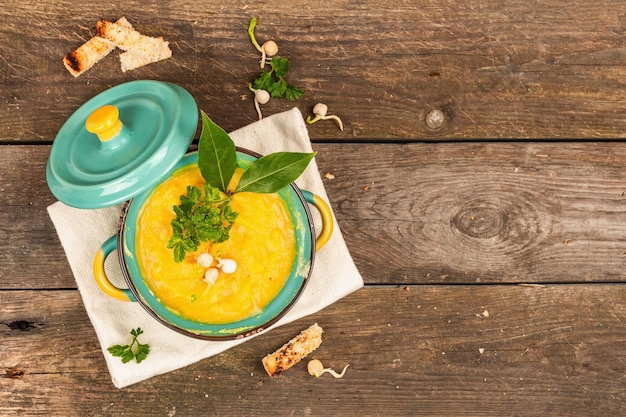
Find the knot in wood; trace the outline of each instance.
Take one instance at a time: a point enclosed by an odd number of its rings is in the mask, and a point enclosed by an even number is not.
[[[445,121],[445,117],[444,113],[440,110],[436,109],[432,109],[426,114],[425,121],[426,125],[431,129],[435,130],[441,128]]]
[[[35,323],[31,321],[22,320],[18,320],[8,323],[7,325],[11,330],[28,331],[35,328],[36,327]]]
[[[456,214],[452,219],[452,225],[461,232],[471,237],[481,239],[488,239],[499,235],[506,223],[506,213],[491,207],[474,207],[472,208],[466,208]]]

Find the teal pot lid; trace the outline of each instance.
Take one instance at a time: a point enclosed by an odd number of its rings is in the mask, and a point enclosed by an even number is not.
[[[53,143],[46,169],[47,182],[52,194],[62,202],[73,207],[88,209],[107,207],[130,199],[151,188],[168,176],[171,171],[184,155],[192,141],[198,125],[198,107],[190,92],[175,84],[149,80],[140,80],[126,83],[113,87],[95,96],[84,104],[64,123]]]

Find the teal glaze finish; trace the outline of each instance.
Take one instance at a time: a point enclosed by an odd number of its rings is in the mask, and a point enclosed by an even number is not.
[[[289,207],[296,236],[296,252],[291,273],[285,285],[275,299],[259,314],[237,322],[222,324],[202,323],[182,317],[164,305],[160,301],[152,292],[144,280],[135,257],[136,225],[143,208],[153,190],[144,193],[133,200],[126,211],[120,238],[122,251],[118,251],[126,280],[135,298],[145,307],[147,311],[163,324],[175,330],[194,337],[210,340],[224,340],[242,337],[262,331],[282,317],[293,305],[305,287],[313,264],[315,253],[315,234],[310,212],[300,190],[294,186],[288,186],[277,192]],[[187,155],[175,166],[174,171],[192,164],[197,164],[198,156],[196,152]],[[256,157],[242,152],[237,152],[238,165],[245,168]]]
[[[188,91],[175,84],[149,80],[138,80],[118,85],[102,92],[85,103],[66,121],[55,138],[46,169],[46,174],[49,187],[54,196],[65,204],[75,207],[88,209],[107,207],[127,200],[151,188],[162,181],[185,154],[195,134],[198,123],[198,109],[195,101]],[[108,142],[100,142],[97,136],[85,130],[85,121],[94,110],[108,104],[115,105],[119,110],[119,117],[124,126],[120,135]]]
[[[304,190],[301,190],[301,192],[306,201],[311,204],[313,205],[317,204],[315,202],[314,195],[312,192]]]

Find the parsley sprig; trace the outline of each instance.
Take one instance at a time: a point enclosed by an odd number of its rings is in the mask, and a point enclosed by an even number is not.
[[[304,92],[298,88],[288,83],[285,79],[290,67],[290,61],[286,58],[276,56],[271,59],[270,68],[263,71],[259,77],[252,83],[255,90],[266,90],[275,98],[281,98],[283,97],[289,100],[296,100],[302,97]]]
[[[222,198],[219,189],[205,182],[203,194],[196,186],[187,186],[186,195],[180,195],[180,205],[172,207],[176,216],[171,223],[173,233],[168,242],[167,247],[174,250],[174,258],[176,262],[182,262],[187,252],[195,252],[202,242],[212,241],[216,243],[223,242],[229,238],[229,232],[238,214],[232,210],[229,197]]]
[[[126,363],[134,359],[139,363],[146,359],[150,351],[150,345],[138,343],[138,336],[144,333],[139,326],[137,329],[133,329],[129,332],[133,337],[131,343],[128,345],[115,345],[108,348],[108,350],[114,357],[121,357],[122,362]],[[136,344],[135,350],[132,348]]]

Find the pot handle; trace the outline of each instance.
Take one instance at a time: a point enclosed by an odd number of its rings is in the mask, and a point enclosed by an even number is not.
[[[93,270],[96,283],[105,294],[122,301],[136,301],[136,299],[129,289],[120,289],[112,284],[106,275],[104,268],[105,259],[117,248],[117,235],[114,235],[103,243],[101,247],[96,254],[93,265]]]
[[[322,229],[316,240],[316,251],[319,251],[329,240],[332,234],[334,226],[334,223],[331,210],[328,204],[319,196],[309,191],[301,190],[302,193],[306,201],[316,207],[320,214],[322,219]]]

